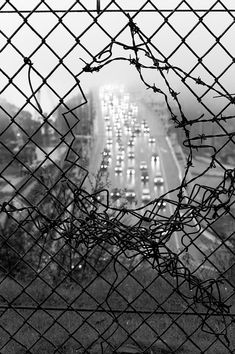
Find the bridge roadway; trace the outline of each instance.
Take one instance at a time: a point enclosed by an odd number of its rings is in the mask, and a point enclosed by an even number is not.
[[[122,119],[120,128],[122,132],[121,138],[124,149],[124,158],[122,164],[122,173],[118,174],[114,172],[117,165],[117,157],[120,153],[116,135],[115,118],[115,114],[109,112],[107,108],[103,110],[101,100],[97,98],[96,102],[97,114],[97,118],[96,140],[94,153],[91,158],[91,164],[92,172],[98,171],[102,158],[101,153],[105,147],[110,149],[111,153],[111,157],[109,165],[107,169],[103,174],[103,184],[107,183],[107,176],[109,181],[108,188],[110,192],[117,188],[124,194],[126,190],[134,190],[136,195],[135,200],[126,206],[143,214],[145,210],[149,210],[146,215],[152,210],[152,206],[147,206],[138,211],[138,208],[143,207],[142,196],[144,191],[148,190],[152,200],[162,195],[167,200],[165,209],[158,212],[161,220],[172,218],[172,223],[184,218],[184,223],[179,223],[180,230],[174,232],[167,244],[173,252],[185,254],[185,248],[195,267],[203,263],[204,268],[212,269],[211,262],[214,262],[213,257],[205,261],[205,256],[204,251],[211,247],[207,239],[200,231],[195,219],[192,219],[188,213],[188,205],[182,206],[177,218],[175,215],[178,198],[178,188],[180,184],[180,174],[176,159],[169,144],[169,141],[165,135],[163,126],[161,121],[155,112],[151,111],[145,106],[137,102],[132,102],[134,106],[138,107],[137,112],[129,119],[135,119],[139,124],[145,119],[150,130],[150,136],[156,139],[154,143],[149,143],[149,134],[144,134],[142,129],[141,133],[134,138],[134,143],[132,147],[127,144],[130,139],[130,134],[127,132]],[[144,184],[141,180],[141,176],[140,165],[144,160],[147,164],[147,168],[149,177],[149,181]],[[164,179],[164,186],[159,186],[154,185],[153,181],[155,174],[161,174]],[[112,201],[110,197],[111,205],[115,207],[119,207],[121,202],[120,199]],[[152,159],[153,152],[159,154],[159,160],[154,162]],[[131,161],[128,157],[128,153],[132,151],[136,157]],[[129,223],[134,224],[138,221],[133,215]],[[130,167],[134,168],[134,174],[127,174]],[[105,127],[111,124],[111,131],[107,132]],[[109,114],[109,122],[103,119]],[[119,102],[117,105],[123,100],[119,94]],[[113,103],[112,108],[112,112],[116,111]],[[128,102],[130,108],[131,103],[130,98]],[[111,142],[107,143],[110,138]]]

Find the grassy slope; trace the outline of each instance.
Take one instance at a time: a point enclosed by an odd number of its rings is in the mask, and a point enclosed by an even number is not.
[[[201,331],[199,316],[173,314],[174,311],[186,312],[191,303],[182,299],[176,292],[176,280],[168,275],[161,277],[157,276],[156,271],[149,268],[142,268],[132,273],[135,278],[131,276],[123,269],[119,268],[116,282],[114,272],[106,270],[102,277],[91,278],[89,283],[68,288],[59,286],[54,292],[43,281],[35,280],[32,285],[23,291],[24,284],[20,285],[13,280],[7,278],[2,280],[0,287],[1,305],[6,305],[8,301],[17,306],[32,306],[32,308],[17,310],[11,309],[3,310],[0,319],[0,338],[1,347],[0,352],[4,354],[26,353],[26,347],[30,353],[53,353],[55,349],[62,345],[60,353],[83,353],[82,348],[86,348],[94,342],[99,343],[103,340],[104,345],[108,343],[114,347],[123,342],[134,340],[144,347],[157,345],[163,348],[170,348],[173,352],[196,353],[206,352],[216,354],[229,353],[224,345],[214,336]],[[186,296],[193,297],[186,283],[182,283],[179,288]],[[37,302],[45,306],[51,307],[50,311],[33,310]],[[215,318],[209,323],[216,329],[220,325],[219,319]],[[66,311],[69,305],[78,309],[75,311]],[[99,353],[101,348],[99,344],[93,352]],[[110,309],[122,310],[113,315]],[[111,283],[115,286],[115,290],[110,294]],[[203,310],[202,306],[197,305],[196,312]],[[146,313],[134,312],[138,310],[147,312]],[[52,307],[62,308],[56,311]],[[106,353],[111,352],[110,346]],[[207,349],[215,341],[212,346]]]

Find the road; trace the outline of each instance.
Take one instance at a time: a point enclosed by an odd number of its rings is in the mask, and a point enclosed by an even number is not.
[[[147,204],[154,200],[162,196],[170,189],[176,188],[179,184],[179,180],[175,179],[175,171],[177,171],[177,167],[169,149],[162,124],[159,120],[154,119],[153,113],[148,111],[146,107],[141,107],[130,100],[130,95],[109,90],[101,95],[101,114],[104,120],[105,134],[100,136],[103,142],[105,153],[110,155],[104,157],[101,165],[104,180],[108,175],[111,206],[116,207],[120,207],[124,202],[126,207],[130,208],[139,209],[139,213],[147,215],[154,209],[159,218],[168,219],[173,212],[172,205],[168,203],[161,202],[153,204]],[[175,251],[179,248],[179,242],[176,237],[172,242],[171,248]],[[153,183],[156,176],[163,180],[158,183]],[[165,167],[165,155],[169,156]],[[172,177],[166,170],[173,171]]]
[[[100,95],[100,107],[99,116],[102,120],[102,133],[99,138],[103,149],[103,158],[100,165],[102,172],[104,186],[109,181],[108,187],[111,206],[119,208],[123,205],[129,208],[137,210],[141,215],[152,215],[153,210],[156,214],[156,219],[169,224],[169,219],[174,215],[178,199],[178,190],[174,190],[180,185],[179,167],[168,140],[165,135],[162,123],[156,114],[143,105],[134,101],[130,94],[119,88],[106,87],[102,89]],[[204,266],[211,270],[211,263],[205,260],[204,251],[209,248],[208,241],[198,230],[195,219],[191,218],[186,207],[178,216],[174,216],[171,227],[183,217],[185,222],[180,224],[181,229],[173,233],[167,244],[173,252],[179,253],[186,248],[188,254],[198,267],[204,261]],[[150,204],[161,196],[165,197],[165,205],[157,202]],[[157,176],[163,179],[163,183],[155,184],[153,179]],[[148,176],[144,180],[140,180],[142,175]],[[100,155],[98,149],[96,156]]]

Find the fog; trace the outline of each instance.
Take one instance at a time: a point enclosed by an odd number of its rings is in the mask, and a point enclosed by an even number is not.
[[[107,7],[109,11],[100,14],[95,25],[94,20],[98,15],[96,11],[88,13],[78,12],[85,9],[96,10],[96,1],[89,0],[89,8],[85,0],[77,4],[72,0],[47,0],[45,4],[39,5],[39,0],[12,0],[10,4],[4,5],[6,1],[0,1],[0,45],[1,49],[0,56],[1,67],[0,76],[0,88],[1,96],[20,106],[27,104],[24,94],[28,96],[32,95],[28,79],[28,65],[25,65],[23,57],[29,57],[32,63],[31,78],[33,89],[37,90],[45,77],[49,86],[44,85],[40,92],[41,105],[45,111],[49,112],[59,101],[58,97],[75,95],[80,92],[74,77],[79,78],[81,86],[85,92],[91,88],[109,82],[137,84],[144,91],[144,86],[140,82],[136,68],[126,60],[113,61],[98,72],[88,73],[81,73],[86,63],[92,63],[99,53],[105,49],[109,51],[106,55],[110,54],[110,59],[135,57],[133,50],[124,50],[123,45],[128,46],[133,45],[129,27],[124,29],[128,22],[127,16],[122,12],[109,12],[119,8],[114,4],[109,5],[110,1],[100,0],[101,10]],[[202,9],[207,10],[215,4],[215,0],[188,1],[189,6],[184,4],[180,6],[181,1],[172,0],[166,1],[152,1],[156,8],[149,4],[143,7],[143,11],[135,15],[134,21],[139,28],[144,39],[151,37],[151,53],[158,59],[163,61],[166,56],[170,65],[178,68],[196,78],[199,77],[205,82],[221,92],[235,93],[234,85],[231,79],[234,75],[233,57],[235,57],[235,48],[233,42],[235,35],[235,29],[233,17],[235,13],[233,0],[222,1],[225,7],[231,9],[231,13],[219,11],[224,9],[222,4],[216,5],[204,18],[202,23],[193,29],[198,24],[198,17],[206,13],[200,11],[196,14],[189,10],[191,5],[194,10]],[[173,89],[180,93],[179,98],[186,103],[190,102],[198,104],[190,91],[182,82],[179,76],[170,70],[167,77]],[[158,71],[145,69],[142,74],[147,82],[160,87],[167,92],[167,88],[164,84]],[[146,1],[134,1],[118,0],[117,4],[133,16],[136,10],[142,7]],[[203,103],[213,102],[213,108],[221,109],[228,100],[220,98],[214,99],[215,93],[211,91],[205,94],[203,98]],[[207,91],[206,87],[195,84],[191,79],[186,82],[193,91],[199,95]],[[58,17],[63,15],[63,11],[57,11],[57,16],[49,12],[50,9],[57,10],[71,10],[64,15],[62,24],[58,24]],[[146,56],[140,54],[140,62],[146,66],[154,64]],[[111,37],[116,37],[117,44],[111,45]],[[143,43],[137,34],[135,37],[137,44]],[[212,34],[218,37],[223,34],[218,44]],[[28,103],[24,108],[32,111],[32,106]],[[202,64],[198,64],[197,56],[203,58]],[[63,65],[58,65],[58,60],[63,56]],[[73,35],[80,38],[80,43],[75,42]],[[25,16],[29,16],[26,24],[22,21]],[[169,16],[168,23],[164,23],[164,17]],[[8,85],[10,77],[14,78],[12,84]],[[183,45],[180,36],[186,38]],[[41,38],[46,38],[45,43],[42,44]],[[171,10],[177,7],[177,11],[171,13]],[[219,77],[218,83],[215,83],[215,77]],[[11,43],[7,43],[7,38],[11,38]],[[35,104],[34,97],[30,103]],[[22,13],[17,14],[15,8]]]

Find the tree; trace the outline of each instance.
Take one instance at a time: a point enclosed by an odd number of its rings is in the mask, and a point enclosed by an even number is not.
[[[22,259],[25,253],[25,243],[24,230],[20,226],[20,222],[18,223],[12,218],[7,217],[7,220],[4,226],[5,227],[1,227],[0,234],[0,268],[2,272],[7,273],[12,276],[15,276],[19,274],[23,274],[26,267],[24,262]]]
[[[87,97],[88,102],[86,104],[82,104],[84,100],[83,97],[78,95],[73,97],[69,100],[62,106],[62,105],[58,108],[57,112],[56,129],[60,132],[61,136],[66,135],[67,137],[70,135],[68,131],[73,130],[73,134],[84,135],[92,135],[93,117],[93,103],[92,94],[88,92]]]
[[[16,135],[10,120],[11,116],[7,114],[6,110],[2,107],[0,105],[0,130],[1,142],[7,145],[10,141],[15,140],[16,136]]]
[[[220,237],[222,241],[230,241],[228,242],[230,243],[225,246],[220,246],[221,250],[226,250],[223,252],[226,252],[226,256],[225,258],[223,253],[223,260],[225,265],[228,270],[226,273],[228,277],[235,287],[235,236],[234,232],[235,228],[235,209],[231,207],[230,213],[224,215],[216,220],[213,224],[213,230],[215,231],[216,235]]]
[[[23,143],[27,143],[27,142],[29,138],[38,145],[41,146],[43,142],[42,141],[42,132],[40,126],[41,128],[41,122],[34,120],[31,113],[27,111],[21,111],[16,117],[15,121],[17,122],[22,129],[19,129],[19,132],[23,141]]]
[[[13,158],[11,151],[15,147],[17,143],[16,142],[17,140],[15,131],[13,127],[14,124],[11,123],[11,113],[14,114],[14,111],[12,107],[8,107],[7,103],[6,101],[1,99],[0,102],[0,163],[9,163]]]

